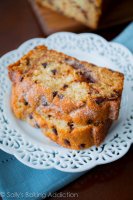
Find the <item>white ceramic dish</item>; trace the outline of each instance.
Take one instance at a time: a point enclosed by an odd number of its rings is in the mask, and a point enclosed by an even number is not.
[[[128,150],[133,141],[133,68],[133,57],[129,50],[117,43],[109,42],[97,35],[88,33],[84,34],[77,34],[63,32],[52,35],[45,39],[39,38],[32,39],[24,43],[17,49],[6,54],[0,58],[0,148],[6,152],[12,154],[23,163],[31,167],[38,169],[45,169],[54,168],[68,172],[78,172],[90,169],[97,165],[111,162],[118,159],[124,155]],[[11,84],[8,78],[6,67],[17,60],[23,55],[36,46],[44,44],[50,48],[58,50],[82,60],[85,60],[101,66],[105,66],[115,70],[122,71],[125,75],[125,81],[119,120],[115,122],[110,130],[108,135],[103,143],[98,148],[94,147],[84,150],[79,151],[66,149],[56,144],[46,137],[44,137],[40,131],[31,127],[26,123],[16,119],[13,114],[10,107],[10,96]]]

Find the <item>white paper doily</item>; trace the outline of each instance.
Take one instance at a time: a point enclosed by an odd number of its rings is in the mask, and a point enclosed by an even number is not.
[[[62,171],[71,172],[78,172],[90,169],[97,165],[111,162],[118,159],[124,155],[128,150],[133,141],[133,56],[126,48],[119,44],[107,41],[98,35],[88,33],[84,34],[77,34],[61,32],[62,33],[56,33],[45,39],[39,38],[32,39],[24,43],[17,49],[6,54],[0,58],[0,148],[6,152],[14,155],[20,161],[28,166],[38,169],[56,168]],[[55,49],[76,57],[82,60],[86,60],[99,65],[109,67],[109,68],[123,72],[125,76],[124,90],[123,94],[119,120],[114,124],[110,130],[108,135],[103,143],[98,148],[94,147],[84,150],[79,151],[66,149],[57,145],[48,138],[43,136],[40,131],[31,127],[26,123],[16,119],[11,112],[10,103],[10,94],[11,84],[8,78],[7,71],[7,66],[16,61],[23,55],[36,46],[44,44],[51,49]]]

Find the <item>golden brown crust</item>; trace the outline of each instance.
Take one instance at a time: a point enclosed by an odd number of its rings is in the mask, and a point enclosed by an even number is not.
[[[83,148],[93,145],[99,145],[103,140],[112,121],[117,119],[118,117],[123,85],[124,75],[118,72],[112,71],[106,68],[101,68],[83,61],[79,61],[76,59],[53,50],[49,50],[44,46],[39,46],[20,59],[19,61],[13,64],[8,67],[10,79],[13,83],[11,101],[11,105],[14,113],[17,118],[25,120],[32,125],[44,129],[48,130],[46,134],[55,141],[60,144],[69,147],[69,144],[63,144],[64,136],[71,143],[70,148],[78,149],[80,141],[83,143],[88,138]],[[52,136],[51,131],[54,127],[58,134],[57,141],[55,136]],[[89,134],[94,136],[93,137],[86,136]],[[92,133],[93,128],[93,135]]]

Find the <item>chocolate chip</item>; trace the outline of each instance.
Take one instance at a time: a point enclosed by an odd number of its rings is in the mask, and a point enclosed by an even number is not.
[[[117,95],[119,98],[121,96],[121,92],[117,90],[114,90],[114,91]]]
[[[90,118],[87,122],[87,124],[92,124],[93,122]]]
[[[69,86],[66,84],[65,84],[63,85],[63,89],[65,89]]]
[[[81,71],[77,71],[77,74],[81,75],[82,76],[83,76],[83,72]]]
[[[53,133],[56,135],[58,135],[57,129],[56,128],[52,128]]]
[[[54,76],[57,72],[57,71],[58,70],[54,69],[50,71],[53,73]]]
[[[91,71],[85,67],[86,66],[82,64],[76,60],[71,60],[67,58],[63,61],[66,63],[70,65],[75,69],[81,70],[76,73],[80,74],[84,78],[86,82],[93,83],[97,82],[96,81],[92,76],[90,73],[91,73]]]
[[[48,115],[48,118],[51,118],[51,115]]]
[[[48,106],[48,103],[44,95],[43,97],[42,95],[41,102],[43,106]]]
[[[29,119],[33,119],[33,115],[31,114],[29,114]]]
[[[115,94],[111,94],[111,97],[116,97],[116,95]]]
[[[108,69],[109,71],[114,73],[115,71],[111,69]]]
[[[81,10],[80,11],[81,13],[82,11],[82,13],[87,20],[88,18],[87,12],[78,5],[76,5],[77,9]]]
[[[70,141],[66,139],[64,139],[64,143],[69,146],[70,146]]]
[[[34,127],[36,128],[40,128],[40,127],[37,122],[36,124],[35,122]]]
[[[89,74],[85,76],[87,82],[90,83],[95,83],[95,82],[94,78],[90,75]]]
[[[95,100],[95,102],[98,104],[100,104],[106,99],[102,97],[97,97]]]
[[[64,62],[69,65],[70,65],[75,69],[80,69],[81,68],[85,66],[76,60],[70,60],[69,58],[65,58]]]
[[[74,123],[72,122],[68,122],[67,124],[70,128],[71,132],[74,128]]]
[[[80,144],[79,147],[81,149],[85,148],[85,144]]]
[[[81,10],[81,11],[85,18],[88,19],[88,16],[86,11],[82,9]]]
[[[30,63],[30,59],[28,58],[26,58],[26,64],[29,65]]]
[[[84,78],[86,82],[91,83],[95,83],[96,82],[93,77],[92,78],[91,71],[89,70],[83,69],[80,74],[82,77],[83,75],[83,79]]]
[[[56,92],[55,90],[53,93],[53,98],[58,94],[57,90]]]
[[[35,46],[34,48],[35,50],[38,49],[38,46]]]
[[[20,82],[22,82],[24,78],[25,77],[20,77]]]
[[[62,94],[58,94],[58,98],[61,99],[63,99],[64,95]]]
[[[87,83],[95,83],[96,81],[91,74],[91,71],[84,68],[85,69],[83,69],[77,73],[82,76]]]
[[[45,62],[46,63],[42,63],[42,65],[45,69],[47,67],[47,63]]]
[[[28,104],[28,102],[26,101],[24,101],[24,105],[27,106]]]

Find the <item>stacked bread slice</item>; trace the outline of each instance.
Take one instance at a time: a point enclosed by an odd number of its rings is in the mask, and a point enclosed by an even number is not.
[[[17,62],[8,67],[10,80],[12,81],[12,88],[11,103],[12,109],[16,117],[26,121],[36,128],[41,128],[44,134],[46,135],[54,141],[62,146],[74,149],[82,149],[87,148],[93,145],[99,145],[104,140],[109,128],[114,120],[117,120],[119,112],[124,78],[123,74],[111,70],[106,68],[102,68],[86,62],[82,62],[74,58],[53,50],[49,50],[44,46],[38,46],[23,57]]]

